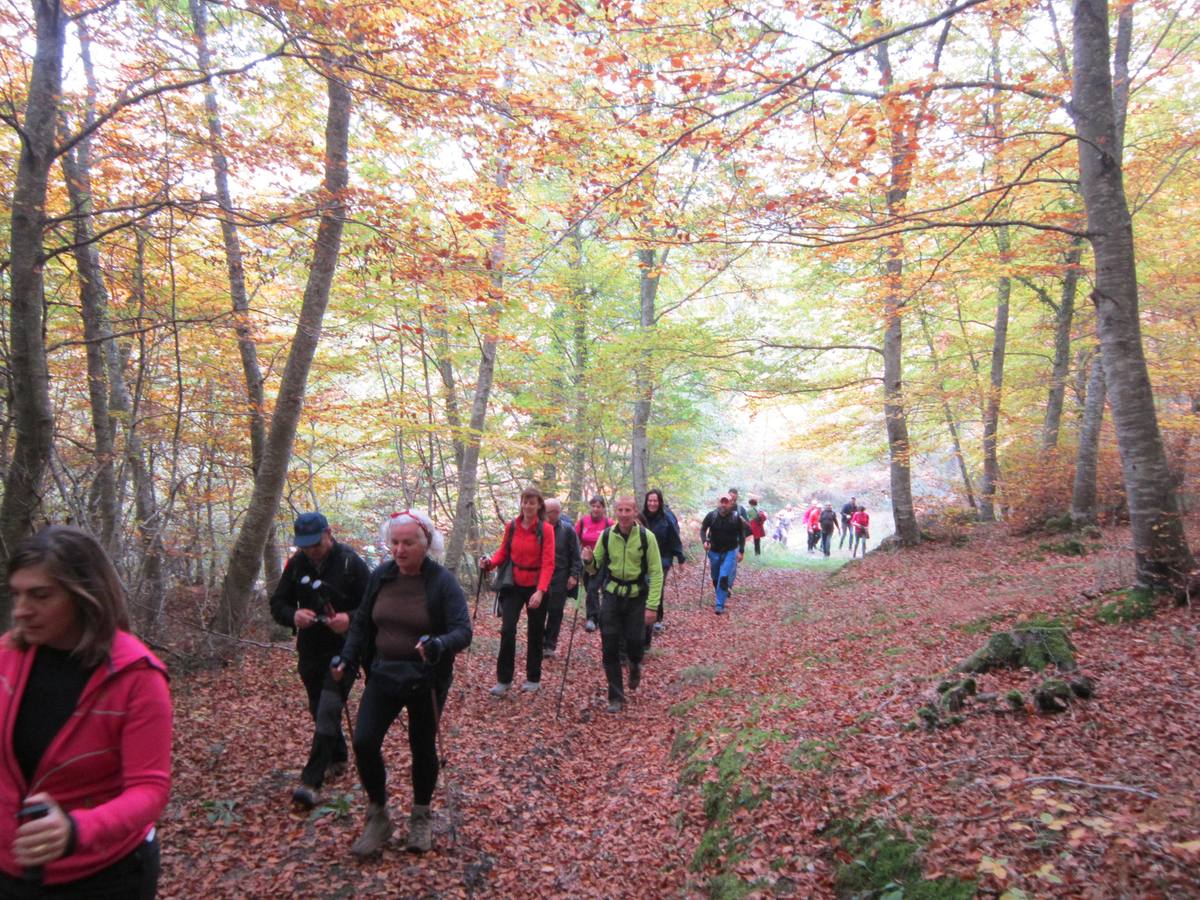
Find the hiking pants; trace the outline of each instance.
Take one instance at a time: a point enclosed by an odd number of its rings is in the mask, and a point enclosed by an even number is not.
[[[551,593],[547,595],[549,599],[543,602],[547,605],[547,620],[543,640],[543,648],[552,650],[557,648],[558,641],[565,612],[565,606],[569,593],[565,590],[558,593]]]
[[[408,739],[411,756],[413,803],[428,806],[433,795],[439,769],[436,743],[437,717],[433,689],[408,691],[401,695],[391,692],[381,678],[372,678],[367,681],[359,708],[353,739],[355,758],[361,782],[370,802],[383,806],[387,801],[386,770],[381,746],[388,730],[404,708],[408,708]]]
[[[832,528],[828,530],[822,529],[820,543],[822,554],[827,557],[830,556],[831,544],[833,530]]]
[[[734,582],[737,564],[737,549],[722,552],[708,550],[711,577],[715,590],[715,609],[723,610]]]
[[[525,608],[536,588],[513,586],[503,590],[499,597],[502,617],[501,638],[496,670],[497,683],[510,684],[513,678],[515,665],[516,633],[521,611]],[[545,594],[537,609],[527,609],[526,679],[537,684],[541,679],[543,641],[548,605]]]
[[[341,724],[342,706],[352,684],[346,679],[339,683],[332,678],[329,667],[331,657],[322,655],[300,659],[299,670],[307,695],[309,712],[314,721],[315,728],[309,756],[301,776],[304,784],[318,788],[322,785],[325,771],[329,764],[335,762],[343,763],[348,760],[349,752]]]
[[[623,686],[623,675],[620,658],[621,649],[624,644],[628,654],[630,668],[640,667],[643,657],[645,597],[641,595],[628,598],[617,597],[605,591],[601,595],[600,610],[600,627],[603,665],[607,682],[608,700],[624,703],[626,699]]]

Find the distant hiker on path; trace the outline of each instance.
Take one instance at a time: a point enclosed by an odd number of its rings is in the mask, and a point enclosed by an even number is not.
[[[851,547],[851,554],[854,559],[856,547],[860,547],[862,551],[862,556],[865,557],[866,544],[869,539],[869,516],[864,505],[859,505],[851,520],[854,531]]]
[[[804,515],[804,519],[807,537],[807,551],[812,554],[815,550],[819,541],[820,533],[820,518],[821,508],[816,499],[813,499]]]
[[[582,574],[581,550],[577,534],[561,516],[561,503],[557,498],[546,499],[546,519],[554,531],[555,553],[555,562],[547,599],[547,620],[543,643],[543,658],[552,658],[556,657],[558,640],[564,615],[567,596],[575,596]]]
[[[852,496],[841,508],[840,512],[841,520],[841,527],[839,541],[839,551],[848,537],[851,537],[851,543],[853,546],[853,538],[851,528],[851,520],[854,513],[857,509],[856,498]]]
[[[746,530],[740,515],[735,511],[732,497],[727,493],[719,497],[717,509],[706,514],[700,528],[700,538],[706,551],[715,592],[715,614],[722,615],[736,576],[737,563],[744,558]]]
[[[661,631],[663,627],[665,600],[665,588],[669,571],[676,559],[681,566],[686,562],[677,519],[666,503],[662,491],[654,487],[646,493],[641,514],[642,523],[654,534],[659,548],[663,573],[664,597],[660,599],[656,612],[656,620],[654,624],[645,628],[645,645],[647,649],[651,646],[653,634]]]
[[[644,628],[653,624],[661,600],[663,585],[663,569],[657,541],[649,531],[637,522],[638,511],[633,496],[621,496],[615,503],[617,524],[605,530],[593,550],[585,549],[583,555],[588,570],[601,580],[600,625],[603,663],[608,689],[608,713],[618,713],[624,708],[626,701],[619,650],[624,642],[629,658],[628,690],[636,690],[640,683],[644,646]]]
[[[544,603],[555,568],[555,546],[554,529],[545,519],[545,499],[536,487],[527,487],[520,496],[521,515],[507,524],[500,548],[490,557],[482,557],[479,565],[484,572],[499,567],[498,577],[505,582],[497,594],[502,617],[501,636],[496,669],[496,684],[490,691],[495,696],[502,696],[509,691],[515,668],[516,633],[522,609],[527,609],[526,679],[522,691],[535,692],[540,689],[544,633],[548,606]]]
[[[307,692],[308,708],[316,726],[308,758],[300,776],[300,783],[292,793],[292,802],[305,809],[316,807],[327,771],[336,778],[345,770],[348,759],[347,743],[341,727],[342,710],[351,682],[336,683],[330,675],[330,661],[339,653],[370,576],[370,569],[352,548],[335,540],[325,515],[310,511],[295,518],[293,542],[298,549],[289,560],[269,602],[273,620],[296,631],[299,674]]]
[[[819,515],[819,524],[821,532],[820,543],[822,554],[826,557],[830,556],[832,534],[835,529],[840,530],[838,523],[838,515],[834,510],[831,503],[826,503],[824,508]]]
[[[456,578],[430,556],[443,551],[443,538],[424,512],[407,510],[382,522],[381,536],[392,557],[374,569],[332,677],[344,684],[352,683],[360,665],[369,672],[352,738],[357,767],[368,804],[364,830],[350,851],[361,859],[380,851],[393,832],[387,805],[387,776],[381,745],[388,730],[403,710],[407,709],[413,802],[405,848],[416,853],[431,850],[432,843],[431,802],[439,771],[437,744],[438,725],[451,686],[455,656],[472,642],[472,630],[466,600]]]
[[[614,523],[607,517],[605,500],[597,494],[589,500],[590,514],[582,516],[575,526],[576,534],[580,541],[581,551],[593,550],[597,541],[604,530]],[[584,577],[585,593],[586,631],[593,632],[597,629],[599,620],[600,590],[600,583],[585,571]]]
[[[756,556],[761,556],[761,541],[766,535],[764,524],[767,518],[766,514],[759,510],[757,499],[751,498],[749,502],[750,506],[748,520],[753,540],[754,552]]]
[[[788,506],[778,513],[775,518],[775,527],[772,535],[774,540],[780,543],[785,547],[787,546],[791,521],[792,521],[792,507]]]

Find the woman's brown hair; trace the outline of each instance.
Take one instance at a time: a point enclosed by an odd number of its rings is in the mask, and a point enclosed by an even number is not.
[[[524,489],[519,498],[522,503],[526,497],[535,497],[538,501],[538,518],[541,522],[545,520],[545,500],[543,495],[539,489],[533,486],[529,486]]]
[[[72,598],[82,629],[82,638],[72,653],[86,665],[96,666],[109,656],[116,630],[130,628],[124,590],[114,566],[97,540],[90,534],[75,527],[52,525],[23,540],[16,548],[9,561],[8,578],[20,570],[43,565],[47,574],[61,584]],[[16,645],[23,650],[28,646],[17,631]]]

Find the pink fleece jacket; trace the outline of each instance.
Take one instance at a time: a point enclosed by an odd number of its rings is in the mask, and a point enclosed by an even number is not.
[[[130,853],[147,835],[165,806],[170,783],[172,710],[165,667],[137,638],[126,632],[117,632],[109,659],[99,665],[82,692],[74,713],[52,741],[38,765],[32,781],[27,784],[13,752],[13,731],[22,695],[33,664],[34,650],[17,650],[9,633],[0,639],[0,869],[15,877],[23,872],[11,854],[18,811],[25,796],[39,792],[48,793],[76,821],[75,851],[45,866],[43,879],[47,885],[71,882],[98,872]]]

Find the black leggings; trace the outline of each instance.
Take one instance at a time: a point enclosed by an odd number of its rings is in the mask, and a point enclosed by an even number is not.
[[[502,619],[500,647],[497,660],[496,679],[498,683],[511,684],[515,667],[516,633],[522,609],[526,608],[535,588],[514,586],[503,590],[499,596]],[[547,594],[543,594],[543,599],[537,609],[527,609],[526,679],[537,684],[541,679],[544,633],[549,603]]]
[[[76,900],[152,900],[156,895],[161,866],[160,855],[160,844],[156,835],[152,840],[142,842],[129,854],[96,873],[68,883],[44,887],[40,882],[14,878],[4,873],[0,873],[0,898],[18,900],[49,897]]]
[[[439,770],[436,741],[437,716],[432,687],[407,691],[402,696],[391,692],[381,678],[368,679],[359,708],[353,739],[353,747],[360,779],[369,801],[382,806],[387,802],[386,771],[382,751],[382,744],[387,731],[403,709],[408,708],[408,738],[412,760],[413,802],[419,805],[428,805],[433,795]]]

